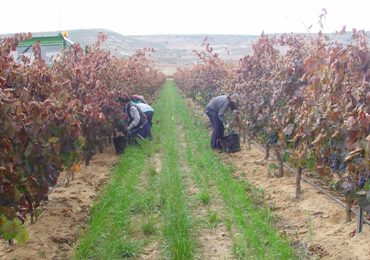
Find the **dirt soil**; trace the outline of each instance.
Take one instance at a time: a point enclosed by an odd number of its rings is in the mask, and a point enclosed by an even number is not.
[[[370,259],[370,226],[365,223],[363,232],[354,236],[356,225],[355,216],[352,222],[346,223],[346,218],[345,209],[322,193],[308,184],[302,181],[301,185],[303,193],[299,199],[295,199],[295,175],[285,168],[285,176],[281,178],[272,177],[268,177],[268,167],[270,163],[276,163],[271,159],[266,163],[262,164],[260,159],[264,158],[264,152],[259,147],[252,145],[252,149],[248,150],[246,145],[242,144],[241,151],[234,154],[221,154],[220,157],[225,161],[233,164],[237,167],[233,177],[240,179],[245,180],[257,187],[263,189],[266,202],[277,217],[277,227],[282,234],[286,235],[292,240],[294,244],[303,249],[309,258],[332,259]]]
[[[284,177],[280,178],[272,177],[268,177],[268,167],[270,163],[278,163],[270,158],[268,162],[261,164],[261,161],[264,157],[264,152],[258,146],[252,145],[251,150],[247,150],[247,145],[241,143],[241,151],[234,154],[220,154],[221,159],[236,166],[236,171],[233,173],[235,178],[247,181],[257,188],[263,189],[266,202],[275,215],[277,216],[276,227],[282,235],[287,236],[296,247],[303,250],[303,254],[312,259],[327,259],[366,260],[370,259],[370,225],[364,224],[363,232],[358,235],[354,235],[356,227],[356,218],[352,215],[352,222],[346,224],[346,216],[345,209],[324,194],[305,182],[301,181],[301,188],[303,193],[299,199],[295,199],[295,175],[286,169]],[[208,127],[211,130],[207,116],[202,112],[203,108],[199,106],[190,98],[186,98],[186,102]]]
[[[137,259],[142,260],[147,260],[162,259],[161,252],[161,246],[159,240],[155,240],[143,247],[143,251],[137,257]],[[161,173],[162,167],[163,154],[159,153],[157,153],[152,156],[149,159],[145,164],[152,165],[157,173]],[[141,188],[143,192],[144,192],[149,189],[149,181],[148,172],[146,171],[141,174],[140,179],[139,189]],[[136,226],[141,227],[143,223],[140,224],[140,220],[142,221],[144,220],[139,218],[141,217],[135,216],[134,215]],[[137,237],[136,239],[140,240],[145,238],[141,237]]]
[[[221,154],[220,157],[226,162],[232,163],[237,167],[233,177],[247,181],[256,187],[263,189],[266,201],[277,218],[276,225],[279,231],[290,238],[297,247],[303,248],[309,258],[318,259],[370,259],[370,226],[365,224],[362,234],[352,236],[356,226],[355,220],[349,223],[345,222],[345,209],[311,186],[303,182],[301,184],[303,193],[300,199],[295,199],[295,176],[286,170],[284,178],[274,178],[268,177],[268,165],[273,162],[272,160],[261,166],[260,160],[264,157],[264,152],[252,144],[252,150],[247,150],[246,146],[242,145],[242,151],[234,154]],[[80,231],[84,229],[86,221],[89,216],[91,207],[98,193],[105,185],[113,168],[119,158],[114,152],[114,148],[110,147],[105,153],[96,155],[89,167],[81,167],[81,170],[70,183],[68,187],[61,186],[55,189],[49,196],[49,200],[36,223],[28,227],[30,239],[25,245],[18,245],[8,246],[4,241],[0,241],[0,259],[70,259]],[[220,237],[212,233],[203,235],[206,237]],[[220,229],[214,232],[225,234],[224,230]],[[225,247],[224,238],[221,247]],[[205,248],[205,250],[214,250],[214,248]],[[231,246],[226,242],[226,247]],[[154,245],[155,249],[159,245]]]
[[[207,220],[207,216],[212,212],[217,213],[221,221],[216,226],[211,228],[204,225],[200,227],[196,234],[198,245],[200,248],[200,255],[196,258],[203,259],[212,260],[227,259],[231,260],[235,259],[232,253],[232,241],[231,236],[224,223],[226,207],[222,201],[213,183],[213,188],[210,189],[212,200],[209,204],[205,205],[195,198],[199,196],[200,190],[199,188],[191,176],[191,168],[186,161],[184,152],[186,149],[186,144],[182,129],[178,126],[179,132],[178,141],[181,148],[180,156],[181,156],[180,164],[182,168],[183,175],[183,179],[185,186],[185,190],[186,198],[193,202],[188,205],[191,209],[194,217],[199,220]]]
[[[107,182],[114,166],[118,161],[119,157],[116,155],[113,147],[108,147],[104,153],[95,155],[89,166],[86,167],[82,166],[80,172],[76,173],[74,180],[71,180],[68,187],[62,185],[53,190],[49,196],[49,202],[43,206],[43,210],[35,224],[29,225],[28,229],[30,239],[26,244],[9,246],[4,241],[0,241],[0,259],[71,259],[73,251],[75,245],[80,231],[84,229],[86,221],[90,214],[91,207],[99,192],[103,188]],[[60,180],[64,179],[61,176]]]

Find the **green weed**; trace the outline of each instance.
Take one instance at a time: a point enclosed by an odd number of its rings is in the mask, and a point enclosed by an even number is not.
[[[200,192],[198,196],[199,196],[199,200],[204,204],[206,205],[210,204],[211,198],[210,199],[210,194],[208,192],[204,191],[203,191],[201,192]]]
[[[156,226],[156,222],[155,219],[151,218],[147,219],[149,220],[144,221],[146,222],[142,225],[142,230],[145,235],[148,236],[156,234],[157,230]]]
[[[219,216],[218,216],[217,212],[213,211],[211,211],[210,213],[209,211],[208,218],[210,228],[216,228],[221,221]]]

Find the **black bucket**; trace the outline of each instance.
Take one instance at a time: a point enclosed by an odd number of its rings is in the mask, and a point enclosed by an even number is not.
[[[127,140],[125,136],[119,136],[114,138],[113,139],[114,146],[115,148],[116,154],[123,154],[127,144]]]
[[[240,151],[240,138],[238,134],[230,134],[232,135],[225,136],[222,138],[220,142],[223,150],[228,153],[234,153]]]

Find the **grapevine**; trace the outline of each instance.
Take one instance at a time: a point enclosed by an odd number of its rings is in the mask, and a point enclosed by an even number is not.
[[[179,87],[188,95],[193,97],[199,93],[208,100],[215,95],[236,92],[242,95],[243,101],[239,109],[242,111],[242,116],[248,135],[266,143],[268,147],[273,146],[280,161],[284,158],[297,167],[299,175],[306,168],[317,173],[320,178],[334,189],[342,191],[344,195],[353,197],[356,191],[369,188],[370,158],[370,55],[367,35],[362,31],[353,30],[351,44],[346,45],[329,39],[320,32],[315,36],[307,36],[291,34],[276,36],[261,35],[253,46],[253,53],[241,58],[238,65],[228,65],[217,57],[212,56],[208,59],[200,56],[201,63],[184,70],[178,70],[174,78]],[[215,74],[209,73],[210,68],[224,72]],[[205,53],[210,53],[210,48],[207,44]],[[283,175],[281,161],[279,177]],[[297,187],[297,197],[301,189]],[[204,84],[194,84],[200,81]]]
[[[71,176],[79,170],[82,159],[87,165],[97,150],[102,151],[107,142],[116,134],[115,123],[124,116],[122,109],[114,99],[123,93],[132,93],[152,94],[160,87],[164,80],[164,75],[154,68],[146,56],[151,50],[147,49],[138,51],[128,59],[116,57],[100,47],[107,36],[100,34],[98,40],[86,54],[78,44],[64,51],[50,69],[41,58],[39,45],[33,46],[35,58],[32,63],[24,56],[21,63],[16,63],[9,54],[19,41],[29,38],[31,34],[22,34],[3,39],[0,43],[0,122],[0,192],[0,236],[5,239],[23,241],[27,238],[25,229],[22,225],[30,213],[32,223],[35,210],[45,201],[50,187],[55,185],[61,172],[65,171]]]

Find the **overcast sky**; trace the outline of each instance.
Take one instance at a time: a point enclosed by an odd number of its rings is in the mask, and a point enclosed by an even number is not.
[[[325,7],[327,11],[327,16],[324,25],[324,32],[334,32],[346,25],[348,30],[352,30],[352,28],[370,30],[370,0],[257,0],[253,1],[247,0],[108,0],[11,0],[2,0],[1,4],[0,25],[0,34],[20,32],[60,31],[76,29],[103,28],[112,30],[125,35],[159,34],[252,34],[286,32],[307,32],[307,28],[312,25],[311,32],[318,32],[318,16]]]

